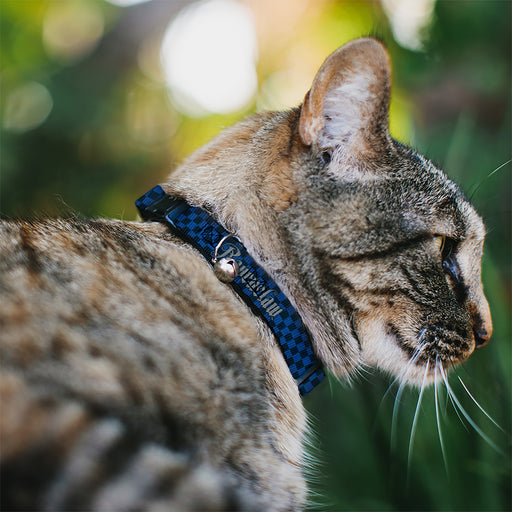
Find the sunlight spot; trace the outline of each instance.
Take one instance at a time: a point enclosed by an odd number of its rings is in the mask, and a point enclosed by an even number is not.
[[[228,113],[240,110],[247,106],[254,97],[257,86],[255,63],[257,55],[257,43],[253,19],[249,9],[234,0],[209,0],[184,9],[168,27],[161,46],[161,61],[166,81],[173,99],[178,109],[188,115],[199,116],[211,113]]]
[[[4,120],[4,128],[11,131],[21,133],[35,128],[43,123],[51,112],[53,105],[53,101],[50,93],[46,87],[37,82],[28,82],[15,89],[7,95]]]
[[[73,61],[90,53],[96,46],[103,33],[104,27],[104,20],[100,8],[92,2],[78,1],[68,1],[66,2],[55,2],[51,3],[44,20],[43,29],[43,42],[48,55],[61,61]]]
[[[383,7],[390,21],[395,39],[402,46],[414,50],[421,50],[423,46],[424,32],[431,22],[435,4],[435,0],[382,0]]]

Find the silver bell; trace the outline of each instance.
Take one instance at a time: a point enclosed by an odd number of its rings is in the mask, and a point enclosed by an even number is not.
[[[222,258],[214,263],[214,272],[216,276],[221,282],[228,283],[232,282],[238,274],[239,268],[237,261],[232,258],[228,257],[226,258]]]

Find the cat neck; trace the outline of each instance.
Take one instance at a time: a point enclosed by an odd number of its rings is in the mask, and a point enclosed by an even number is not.
[[[185,200],[167,195],[160,186],[156,186],[137,200],[136,205],[142,217],[146,220],[163,222],[170,226],[174,233],[195,247],[214,267],[215,274],[221,281],[231,284],[232,288],[257,316],[261,317],[271,329],[282,352],[291,374],[295,380],[302,397],[323,380],[325,375],[322,367],[315,356],[311,341],[300,316],[287,298],[262,267],[258,265],[238,239],[228,232],[203,209],[189,205]]]

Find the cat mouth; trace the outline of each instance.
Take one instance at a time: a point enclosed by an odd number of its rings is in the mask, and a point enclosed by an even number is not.
[[[390,336],[395,339],[401,349],[405,351],[409,359],[413,364],[423,367],[427,365],[433,369],[439,364],[443,364],[443,366],[454,366],[463,362],[473,353],[475,346],[472,338],[463,330],[454,328],[449,328],[441,324],[424,326],[419,330],[415,340],[409,340],[404,337],[396,326],[388,324],[387,331]]]

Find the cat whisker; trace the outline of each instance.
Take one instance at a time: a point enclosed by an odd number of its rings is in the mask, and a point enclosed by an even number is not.
[[[467,377],[471,378],[471,376],[468,370],[467,369],[465,362],[460,362],[462,363],[456,364],[454,363],[451,357],[450,358],[451,366],[456,375],[459,377],[459,369],[463,371],[466,375]]]
[[[361,364],[355,369],[354,373],[357,377],[357,378],[361,379],[365,381],[369,381],[369,378],[372,374],[373,373],[371,368],[363,364]]]
[[[489,178],[494,174],[503,168],[503,167],[512,162],[512,159],[509,159],[509,160],[505,162],[499,166],[494,170],[490,173],[488,175],[486,178]]]
[[[490,416],[474,397],[470,392],[464,383],[459,375],[457,375],[457,377],[461,384],[464,389],[468,395],[480,410],[497,428],[503,432],[505,432],[503,428]]]
[[[465,430],[469,432],[469,431],[463,418],[460,414],[458,408],[453,399],[451,394],[448,389],[448,377],[446,371],[441,371],[443,381],[445,384],[445,389],[447,390],[446,411],[448,407],[448,403],[451,403],[453,408]],[[450,357],[450,361],[452,370],[456,371],[456,367]]]
[[[493,448],[499,453],[504,453],[498,447],[482,430],[469,415],[455,395],[455,394],[450,385],[447,378],[442,366],[440,368],[447,391],[451,399],[455,409],[458,409],[463,416],[466,420],[477,433]]]
[[[381,411],[384,403],[387,397],[390,393],[394,385],[398,382],[399,378],[395,378],[389,385],[386,390],[379,404],[377,416],[380,416]],[[396,401],[396,395],[395,397],[395,403]]]
[[[491,177],[494,173],[495,174],[501,169],[511,162],[512,162],[512,158],[509,160],[508,160],[497,167],[486,176],[486,179]]]
[[[441,450],[444,464],[447,475],[449,478],[449,471],[444,442],[442,432],[440,420],[439,407],[439,398],[438,387],[439,385],[437,377],[438,371],[441,372],[440,367],[442,366],[442,362],[438,360],[438,357],[436,356],[434,388],[435,403],[436,419],[437,427],[438,431]]]
[[[401,375],[395,378],[388,389],[389,390],[396,382],[400,383],[395,397],[392,415],[391,433],[390,440],[391,450],[394,451],[396,447],[396,433],[399,408],[402,395],[405,388],[405,376],[409,373],[410,369],[417,361],[421,354],[422,347],[418,347],[415,351]]]
[[[394,378],[393,380],[387,389],[385,394],[384,397],[386,396],[395,383],[399,382],[399,383],[403,381],[406,376],[409,372],[411,366],[416,363],[416,362],[419,357],[420,353],[417,348],[415,352],[413,355],[409,361],[408,361],[406,366],[401,373],[401,374]]]
[[[450,403],[450,399],[451,400],[448,393],[446,392],[444,399],[444,405],[443,416],[446,417],[448,412],[448,407]]]
[[[485,410],[471,393],[465,384],[460,376],[456,366],[452,362],[452,366],[457,377],[462,386],[468,395],[471,399],[485,416],[500,430],[503,432],[505,432],[504,430]],[[460,365],[465,371],[469,375],[464,365]]]
[[[415,433],[416,433],[417,423],[420,409],[422,401],[425,388],[426,380],[428,374],[430,362],[427,362],[419,394],[414,416],[411,431],[409,444],[408,459],[408,471],[411,464]]]
[[[379,409],[381,408],[382,404],[393,387],[398,381],[399,385],[399,391],[401,387],[400,383],[408,371],[409,366],[415,362],[419,356],[418,348],[415,353],[411,359],[407,364],[407,366],[402,373],[398,376],[394,378],[386,390],[381,400],[380,404]],[[396,396],[395,398],[395,406],[396,404]]]
[[[398,378],[401,380],[405,380],[404,379],[410,371],[412,366],[414,366],[417,362],[422,353],[425,348],[424,346],[419,346],[421,347],[416,348],[412,356],[409,360],[406,366],[403,371]]]
[[[396,394],[394,403],[393,407],[392,418],[391,431],[390,438],[391,436],[390,443],[391,451],[395,451],[396,445],[396,438],[397,438],[396,434],[398,414],[401,397],[405,388],[404,384],[400,382],[398,390]]]
[[[481,180],[480,182],[474,189],[471,193],[469,197],[470,202],[471,201],[476,192],[477,192],[484,182],[491,177],[500,170],[507,165],[512,162],[512,159],[509,159],[509,160],[500,165],[495,169],[489,173],[486,177]]]
[[[380,409],[384,401],[387,397],[394,385],[397,383],[398,379],[399,378],[395,378],[389,385],[384,393],[380,403],[379,408]]]
[[[464,420],[460,414],[458,409],[452,397],[452,394],[450,393],[448,388],[449,386],[447,379],[447,376],[445,372],[442,368],[440,368],[440,372],[442,377],[442,379],[445,385],[445,389],[447,390],[447,393],[446,410],[448,406],[448,403],[451,403],[453,408],[459,419],[459,420],[466,431],[469,431],[464,421]]]

